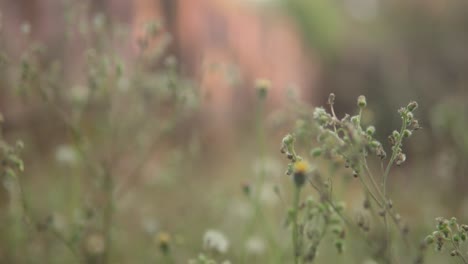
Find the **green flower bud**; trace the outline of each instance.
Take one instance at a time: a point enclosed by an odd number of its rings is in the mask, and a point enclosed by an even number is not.
[[[344,244],[343,240],[339,239],[335,241],[335,246],[338,252],[338,253],[342,253],[344,249]]]
[[[418,104],[418,103],[414,101],[413,101],[409,103],[407,107],[407,109],[411,112],[415,110],[416,108],[417,110]]]
[[[369,126],[366,130],[366,134],[370,135],[370,136],[374,135],[376,130],[374,126]]]
[[[322,149],[317,147],[317,148],[312,149],[310,153],[311,155],[311,156],[315,157],[319,157],[322,153]]]
[[[291,145],[294,141],[294,137],[290,134],[288,134],[282,139],[282,143],[287,146]]]
[[[354,125],[358,126],[360,122],[360,120],[359,116],[353,116],[351,117],[351,121]]]
[[[381,146],[381,143],[378,141],[374,140],[370,142],[370,146],[374,148],[377,148]]]
[[[434,241],[434,237],[432,235],[428,235],[425,239],[426,240],[424,240],[427,245],[429,245],[433,243]]]
[[[405,137],[406,138],[411,136],[412,134],[413,133],[409,130],[407,129],[403,131],[403,137]]]
[[[363,108],[366,107],[367,104],[365,96],[362,95],[358,97],[357,104],[359,108]]]

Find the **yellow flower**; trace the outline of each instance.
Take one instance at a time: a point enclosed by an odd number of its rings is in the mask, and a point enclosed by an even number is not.
[[[301,160],[294,163],[294,173],[297,174],[305,174],[309,169],[309,164],[305,161]]]

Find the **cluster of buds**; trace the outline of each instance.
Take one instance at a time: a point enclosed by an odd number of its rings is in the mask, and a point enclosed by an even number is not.
[[[21,151],[24,147],[24,143],[18,140],[14,146],[9,144],[2,139],[1,126],[3,122],[3,117],[0,112],[0,173],[8,177],[14,177],[18,174],[16,173],[24,171],[24,164],[20,156]]]
[[[468,225],[462,224],[458,224],[456,218],[452,216],[451,220],[440,217],[435,220],[437,221],[436,230],[425,238],[426,245],[430,245],[435,243],[435,249],[440,252],[446,244],[453,247],[450,252],[451,257],[459,256],[457,257],[463,257],[460,251],[460,243],[467,241],[468,229]]]
[[[404,138],[408,138],[412,135],[414,131],[418,130],[421,128],[418,121],[414,117],[413,112],[417,109],[418,105],[416,102],[412,101],[405,107],[400,108],[398,111],[403,121],[403,124],[401,132],[393,131],[391,135],[388,138],[393,150],[395,164],[399,166],[399,165],[403,164],[406,160],[406,155],[402,151],[402,142]]]
[[[333,238],[334,245],[338,253],[342,253],[344,251],[344,247],[346,236],[346,230],[342,221],[337,212],[341,213],[344,209],[344,203],[338,203],[333,206],[323,202],[315,201],[312,197],[308,197],[304,204],[305,214],[303,226],[304,237],[305,239],[304,244],[306,247],[303,258],[308,263],[313,262],[316,256],[318,248],[324,236],[325,232],[329,230]]]

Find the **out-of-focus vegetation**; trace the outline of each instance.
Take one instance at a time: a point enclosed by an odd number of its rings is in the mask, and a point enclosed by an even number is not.
[[[292,0],[256,5],[259,10],[271,8],[294,21],[317,64],[319,81],[310,93],[296,93],[294,89],[286,89],[284,105],[272,105],[279,93],[275,84],[265,78],[246,84],[252,98],[235,98],[242,117],[223,115],[225,109],[204,108],[203,82],[187,68],[177,41],[169,32],[170,23],[157,20],[145,24],[141,36],[135,38],[129,26],[82,3],[63,1],[64,17],[56,20],[63,26],[50,43],[40,38],[36,25],[23,20],[18,28],[0,28],[0,221],[0,263],[406,263],[468,263],[467,231],[468,213],[467,207],[468,109],[465,102],[468,96],[464,78],[467,35],[464,28],[468,6],[462,1],[397,1],[387,2],[374,0],[313,1]],[[222,127],[210,126],[208,118],[223,118]],[[309,101],[326,102],[325,107],[313,107]],[[210,36],[223,36],[217,24]],[[128,39],[135,39],[137,49],[127,47]],[[222,100],[216,91],[211,94],[211,100]],[[170,12],[171,21],[175,23],[177,14]],[[175,10],[173,6],[166,5],[166,11]],[[214,70],[220,65],[210,65],[209,70]]]

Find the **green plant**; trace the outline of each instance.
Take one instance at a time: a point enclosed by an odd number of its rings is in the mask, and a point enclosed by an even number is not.
[[[435,219],[437,223],[436,230],[429,235],[425,238],[425,244],[430,245],[435,244],[435,251],[442,251],[444,247],[447,248],[450,253],[450,256],[458,258],[462,263],[468,263],[468,258],[466,255],[465,251],[461,249],[461,244],[467,240],[468,225],[458,223],[456,218],[454,216],[450,219],[446,219],[439,217]]]
[[[60,199],[54,199],[63,207],[54,210],[52,204],[43,209],[33,203],[43,200],[34,198],[25,186],[29,179],[40,177],[47,178],[47,171],[24,171],[23,160],[18,156],[23,143],[11,147],[0,138],[0,157],[3,162],[0,168],[3,177],[14,179],[20,195],[16,201],[23,206],[21,212],[13,214],[22,220],[16,223],[19,242],[10,247],[27,249],[40,241],[56,254],[36,253],[40,258],[65,263],[114,263],[117,250],[118,237],[124,236],[116,227],[118,213],[117,205],[139,183],[149,163],[154,162],[159,152],[160,168],[169,167],[164,164],[177,145],[167,150],[172,135],[197,107],[196,95],[190,83],[180,76],[176,58],[167,54],[168,36],[153,22],[146,26],[146,33],[140,41],[140,54],[132,60],[125,60],[114,46],[113,39],[123,38],[129,34],[122,34],[121,25],[112,26],[103,14],[96,14],[91,24],[83,9],[71,7],[67,14],[71,20],[64,38],[71,42],[80,41],[87,44],[79,51],[83,54],[75,56],[76,64],[83,68],[78,72],[62,57],[48,58],[49,52],[42,44],[29,41],[30,28],[23,35],[26,47],[18,65],[14,63],[15,55],[2,50],[9,64],[2,66],[2,74],[14,76],[6,86],[8,92],[18,94],[26,111],[37,112],[38,119],[46,115],[45,121],[37,123],[40,128],[47,130],[51,123],[55,124],[48,132],[64,143],[57,147],[57,161],[45,161],[38,158],[32,162],[45,162],[47,168],[68,168],[62,172],[68,180],[62,186],[58,183],[48,186],[49,190],[58,191],[63,188],[71,190]],[[21,254],[8,256],[9,262],[23,262],[32,257],[32,253]],[[152,260],[168,259],[167,251],[161,250],[161,255],[151,255]],[[27,154],[33,154],[34,144],[26,144]],[[64,245],[67,251],[56,249],[57,245]],[[80,25],[79,29],[72,26],[76,24]],[[56,144],[51,141],[48,146]]]
[[[358,113],[352,116],[347,114],[342,118],[337,117],[334,110],[335,95],[331,94],[328,101],[330,108],[330,114],[322,107],[314,108],[312,115],[303,112],[296,135],[308,141],[314,135],[317,139],[318,147],[311,149],[311,156],[315,159],[321,156],[330,163],[345,167],[362,185],[365,194],[364,209],[371,212],[375,217],[382,219],[383,238],[379,248],[373,255],[381,261],[391,263],[396,256],[393,252],[396,246],[391,235],[392,228],[390,222],[396,227],[404,241],[409,229],[396,211],[387,191],[387,184],[391,169],[395,165],[402,165],[407,158],[403,150],[403,139],[410,137],[414,131],[420,128],[418,122],[414,117],[414,112],[418,106],[416,102],[412,102],[398,111],[403,122],[399,131],[395,131],[388,137],[391,144],[391,154],[389,159],[384,165],[387,155],[382,144],[375,137],[375,128],[371,126],[363,127],[361,122],[363,110],[367,104],[365,97],[361,96],[357,99]],[[294,146],[297,137],[291,134],[283,138],[281,151],[285,154],[290,161],[286,173],[294,178],[293,205],[290,211],[290,219],[292,227],[292,237],[294,252],[294,263],[301,263],[308,260],[307,256],[302,248],[307,244],[317,249],[318,243],[312,239],[307,239],[304,227],[308,224],[308,220],[298,221],[298,214],[303,213],[300,209],[300,193],[307,182],[320,193],[320,207],[326,208],[325,212],[332,213],[340,218],[335,229],[340,230],[342,225],[351,223],[342,213],[334,200],[333,181],[331,175],[325,182],[321,177],[317,167],[311,172],[307,172],[307,166],[303,158],[297,155]],[[368,164],[368,159],[375,155],[381,160],[382,166],[381,176],[377,178]],[[369,232],[369,226],[361,217],[355,225],[349,226],[352,230],[356,228],[364,233]],[[344,231],[334,231],[339,235],[335,245],[340,253],[343,249]],[[381,232],[375,226],[376,232]],[[327,224],[322,232],[325,233]]]

